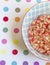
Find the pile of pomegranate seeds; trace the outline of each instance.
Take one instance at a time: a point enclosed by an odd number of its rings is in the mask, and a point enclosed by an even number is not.
[[[28,34],[28,38],[30,43],[35,50],[42,54],[46,55],[50,55],[50,15],[42,15],[38,16],[38,18],[32,22],[30,26],[29,25]]]

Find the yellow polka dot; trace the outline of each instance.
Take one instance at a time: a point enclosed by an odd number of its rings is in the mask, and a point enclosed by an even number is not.
[[[4,48],[2,51],[1,49],[1,54],[6,54],[6,50]]]
[[[25,8],[25,11],[28,12],[30,8]]]
[[[19,42],[19,40],[18,39],[14,39],[13,42],[14,44],[18,44]]]

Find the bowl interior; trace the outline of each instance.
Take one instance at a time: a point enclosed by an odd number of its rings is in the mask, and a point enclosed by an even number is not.
[[[27,13],[24,18],[22,26],[22,33],[24,41],[28,49],[34,54],[38,57],[45,60],[50,60],[50,56],[47,56],[40,54],[35,50],[33,48],[30,43],[28,39],[28,30],[29,26],[33,20],[39,16],[39,15],[44,14],[50,14],[50,2],[42,2],[44,3],[40,3],[32,7]]]

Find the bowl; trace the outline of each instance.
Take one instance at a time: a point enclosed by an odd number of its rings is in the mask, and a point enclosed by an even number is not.
[[[38,5],[32,6],[32,7],[26,14],[23,21],[22,28],[22,34],[24,42],[28,49],[37,57],[44,60],[50,60],[50,56],[47,56],[39,53],[35,50],[33,48],[30,43],[28,39],[28,30],[29,26],[33,20],[37,18],[38,16],[44,14],[48,14],[46,15],[50,14],[50,2],[48,0],[47,2],[43,2],[36,4]]]

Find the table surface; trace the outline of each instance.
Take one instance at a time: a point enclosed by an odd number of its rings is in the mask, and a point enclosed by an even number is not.
[[[30,52],[29,51],[26,47],[23,40],[21,31],[22,27],[22,24],[24,16],[29,9],[34,5],[40,2],[46,1],[48,0],[1,0],[0,3],[0,65],[50,65],[50,62],[48,61],[42,60],[36,57]]]

